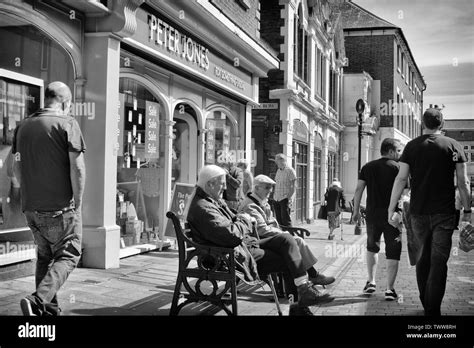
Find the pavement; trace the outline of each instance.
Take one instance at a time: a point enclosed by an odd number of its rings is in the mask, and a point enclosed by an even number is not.
[[[348,213],[344,217],[342,240],[340,230],[337,231],[336,240],[327,241],[328,229],[326,220],[317,220],[313,223],[300,225],[309,230],[311,235],[305,238],[318,259],[316,270],[336,277],[336,282],[326,288],[335,298],[334,302],[310,307],[315,316],[423,316],[422,307],[418,297],[414,267],[409,266],[405,237],[404,237],[400,266],[395,288],[401,297],[396,301],[385,301],[384,294],[386,283],[384,275],[386,266],[383,241],[381,248],[376,280],[378,289],[373,295],[365,295],[362,291],[366,281],[365,244],[366,240],[365,227],[360,235],[354,235],[354,225],[348,225]],[[178,250],[169,249],[164,251],[154,251],[121,259],[119,268],[106,270],[83,268],[76,268],[57,295],[65,316],[115,315],[167,316],[170,308],[178,266]],[[474,316],[474,260],[471,254],[465,253],[457,248],[458,235],[456,231],[453,238],[453,247],[448,266],[448,276],[446,292],[441,309],[443,315]],[[238,308],[240,316],[276,316],[277,312],[269,287],[250,287],[242,283],[238,288],[239,293]],[[34,275],[0,282],[0,316],[21,315],[19,300],[34,291]],[[224,311],[208,304],[190,304],[181,311],[179,315],[225,315]],[[280,299],[283,315],[288,315],[289,307],[288,299]]]

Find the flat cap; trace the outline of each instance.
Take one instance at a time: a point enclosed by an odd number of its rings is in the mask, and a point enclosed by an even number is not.
[[[270,184],[274,185],[275,183],[276,182],[269,177],[265,175],[261,174],[254,177],[254,185],[263,184]]]

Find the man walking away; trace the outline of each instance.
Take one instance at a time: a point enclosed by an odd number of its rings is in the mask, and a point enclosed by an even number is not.
[[[292,223],[290,214],[294,196],[296,189],[296,173],[294,169],[287,165],[286,156],[281,153],[275,156],[275,161],[278,167],[278,169],[275,178],[275,183],[276,181],[274,196],[273,195],[274,202],[275,216],[280,226],[292,226]]]
[[[455,228],[455,196],[454,173],[456,173],[457,183],[464,210],[462,221],[471,222],[471,212],[469,186],[466,170],[466,158],[462,146],[454,140],[443,135],[441,131],[443,124],[443,114],[437,109],[427,109],[423,115],[424,133],[407,144],[400,159],[400,170],[393,187],[388,212],[388,220],[393,225],[397,224],[391,219],[397,203],[410,174],[411,197],[410,204],[411,226],[415,237],[415,241],[418,245],[416,259],[416,274],[420,300],[424,308],[425,315],[434,316],[440,316],[442,300],[445,292],[447,275],[447,263],[451,252],[452,240],[452,235]]]
[[[37,261],[35,279],[36,291],[20,301],[23,315],[58,315],[60,310],[57,298],[57,293],[77,264],[81,254],[82,224],[81,213],[82,197],[85,184],[85,167],[83,153],[86,147],[79,125],[73,117],[68,116],[72,97],[69,87],[61,82],[53,82],[45,89],[45,107],[21,122],[15,132],[13,151],[15,158],[15,173],[20,180],[23,210],[37,246]]]
[[[359,178],[354,198],[354,221],[358,221],[360,217],[360,202],[365,187],[367,187],[366,221],[367,231],[367,263],[368,279],[363,291],[369,294],[375,292],[376,288],[375,278],[378,261],[378,253],[380,250],[380,239],[383,232],[384,237],[386,258],[387,260],[387,287],[385,293],[385,300],[395,300],[398,296],[394,288],[394,284],[396,279],[401,252],[401,247],[400,230],[388,223],[386,216],[393,184],[399,170],[398,160],[402,150],[399,140],[391,138],[385,138],[381,145],[381,158],[370,162],[363,166],[359,174]]]

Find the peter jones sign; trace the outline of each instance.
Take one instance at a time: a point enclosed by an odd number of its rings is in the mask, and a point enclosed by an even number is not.
[[[148,26],[148,44],[152,43],[155,48],[159,48],[170,56],[184,62],[188,65],[199,68],[204,73],[209,76],[210,71],[213,80],[222,81],[234,88],[247,95],[251,95],[251,77],[235,68],[209,52],[209,49],[162,19],[152,14],[146,13],[146,22]]]

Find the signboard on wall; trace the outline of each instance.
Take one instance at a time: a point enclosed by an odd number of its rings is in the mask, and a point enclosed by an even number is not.
[[[159,104],[154,102],[146,101],[145,120],[145,159],[155,159],[159,157]]]
[[[213,49],[213,47],[208,43],[201,42],[176,24],[157,13],[150,13],[141,8],[137,9],[137,29],[131,39],[150,48],[173,63],[181,66],[185,66],[200,74],[206,78],[213,81],[249,98],[254,99],[253,94],[252,75],[240,68],[238,57],[227,57],[223,58],[221,54]]]
[[[184,228],[186,208],[190,205],[190,199],[194,190],[195,185],[191,184],[176,182],[173,192],[169,210],[175,213],[181,223],[182,228]],[[166,237],[176,238],[174,227],[171,220],[167,219],[166,227],[164,235],[160,237],[162,241]]]

